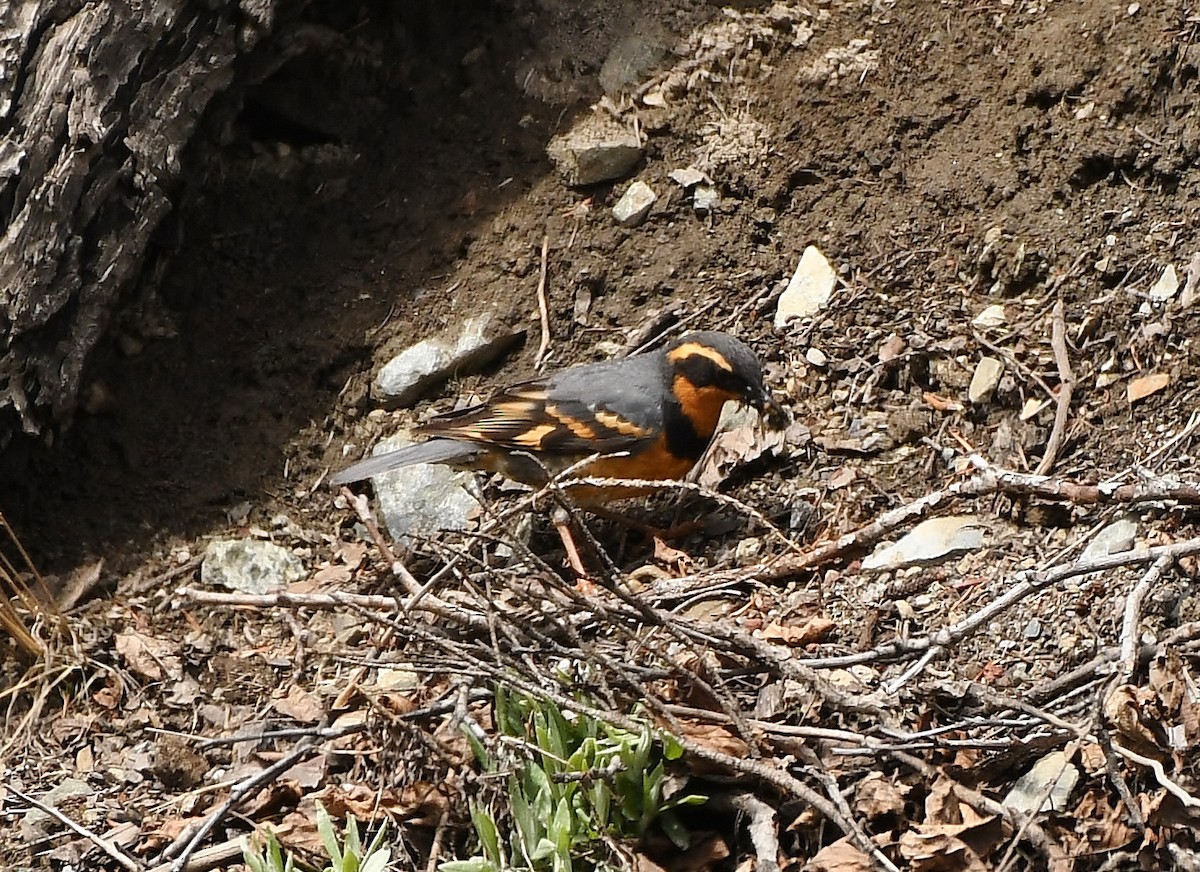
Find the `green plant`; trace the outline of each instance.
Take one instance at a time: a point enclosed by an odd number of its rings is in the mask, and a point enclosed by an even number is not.
[[[339,841],[331,817],[322,805],[317,803],[317,830],[331,863],[322,872],[383,872],[390,861],[390,849],[382,845],[386,827],[381,827],[369,846],[363,850],[355,817],[348,814],[343,843]],[[253,849],[248,838],[243,838],[241,844],[244,861],[252,872],[294,872],[295,857],[289,852],[285,861],[279,841],[273,832],[267,831],[265,844],[257,850]]]
[[[241,846],[244,862],[252,872],[293,872],[294,866],[294,857],[289,851],[286,861],[282,855],[282,849],[274,831],[266,831],[266,843],[256,851],[252,848],[249,838],[245,837],[241,838]]]
[[[683,750],[669,738],[657,745],[648,725],[634,733],[579,714],[567,713],[548,700],[511,694],[502,686],[496,688],[494,711],[499,740],[497,756],[503,755],[511,770],[506,797],[511,827],[506,839],[502,840],[495,815],[479,801],[471,803],[471,816],[481,853],[472,858],[441,863],[441,872],[494,872],[506,868],[536,872],[573,872],[576,866],[596,870],[609,867],[606,840],[640,838],[655,823],[681,848],[686,847],[689,836],[672,811],[678,807],[703,803],[707,798],[695,795],[667,797],[666,763],[681,756]],[[500,766],[478,738],[467,732],[475,753],[486,771],[499,771]]]
[[[331,818],[322,805],[318,804],[317,828],[323,844],[332,862],[323,872],[383,872],[390,861],[390,849],[382,845],[387,826],[382,826],[368,847],[362,848],[356,820],[352,814],[347,815],[344,842],[339,844]]]

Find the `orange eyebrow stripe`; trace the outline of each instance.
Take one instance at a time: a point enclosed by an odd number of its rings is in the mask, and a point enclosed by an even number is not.
[[[598,409],[593,412],[596,421],[601,425],[622,435],[637,437],[646,435],[646,430],[614,413],[603,409]]]
[[[668,359],[671,363],[676,364],[690,357],[698,356],[707,359],[721,369],[732,372],[733,368],[724,355],[712,348],[695,342],[689,342],[681,345],[668,353]]]

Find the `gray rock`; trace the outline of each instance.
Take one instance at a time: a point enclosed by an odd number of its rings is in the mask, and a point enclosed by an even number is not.
[[[606,115],[594,114],[582,118],[568,133],[552,138],[546,152],[568,185],[583,186],[623,177],[628,174],[642,157],[643,150],[637,134]]]
[[[1137,530],[1137,521],[1132,517],[1126,516],[1116,520],[1098,532],[1085,549],[1080,558],[1082,562],[1130,550],[1133,546]]]
[[[371,478],[384,522],[392,538],[400,544],[409,545],[415,535],[428,535],[441,530],[458,530],[466,528],[479,507],[478,488],[475,475],[438,464],[423,464],[393,470]],[[411,440],[400,434],[381,441],[372,452],[377,455],[413,444]]]
[[[982,545],[984,530],[982,520],[975,515],[932,518],[922,522],[895,544],[883,545],[862,561],[862,569],[868,570],[893,569],[911,565],[928,563],[960,552],[979,549]]]
[[[630,90],[651,70],[662,61],[666,54],[668,35],[664,29],[650,21],[644,23],[638,31],[627,36],[615,44],[604,61],[598,76],[598,81],[606,94],[615,95]]]
[[[644,182],[639,180],[634,182],[625,192],[614,206],[612,211],[614,219],[623,227],[632,228],[638,226],[644,221],[657,198],[655,192]]]
[[[1079,770],[1063,751],[1055,750],[1043,757],[1024,775],[1019,778],[1002,802],[1004,806],[1026,815],[1034,815],[1038,813],[1061,812],[1067,809],[1069,800],[1080,778]],[[1042,796],[1046,796],[1045,801],[1039,802]]]
[[[270,542],[256,539],[214,540],[207,546],[201,568],[201,581],[208,586],[220,586],[251,594],[262,594],[277,590],[305,577],[306,572],[302,561],[288,549]]]
[[[377,375],[373,385],[373,396],[389,408],[406,407],[418,401],[429,389],[454,375],[472,372],[486,366],[506,351],[524,335],[524,330],[514,330],[493,313],[485,313],[464,322],[457,333],[423,340],[407,348],[387,363]]]
[[[810,245],[804,251],[794,274],[778,303],[774,323],[777,328],[782,328],[793,318],[810,317],[828,305],[837,281],[836,272],[820,250]]]
[[[53,808],[57,808],[68,800],[95,795],[96,789],[82,780],[67,777],[39,798],[42,803]],[[45,835],[62,826],[56,818],[47,812],[31,807],[25,814],[21,824],[22,836],[30,842],[45,838]],[[77,815],[72,816],[78,820]]]

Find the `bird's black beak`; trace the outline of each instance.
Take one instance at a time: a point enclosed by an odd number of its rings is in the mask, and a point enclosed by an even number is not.
[[[776,430],[783,429],[787,424],[787,414],[783,408],[770,394],[765,388],[751,399],[751,403],[769,427]]]

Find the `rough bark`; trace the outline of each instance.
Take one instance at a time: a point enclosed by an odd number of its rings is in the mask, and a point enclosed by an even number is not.
[[[283,13],[303,5],[303,0],[253,0],[201,3],[184,0],[108,0],[88,3],[53,0],[0,1],[0,446],[5,445],[17,426],[34,435],[69,417],[76,404],[86,363],[122,298],[141,274],[151,234],[171,209],[183,169],[182,157],[214,99],[237,85],[256,64],[240,62],[259,50]]]

